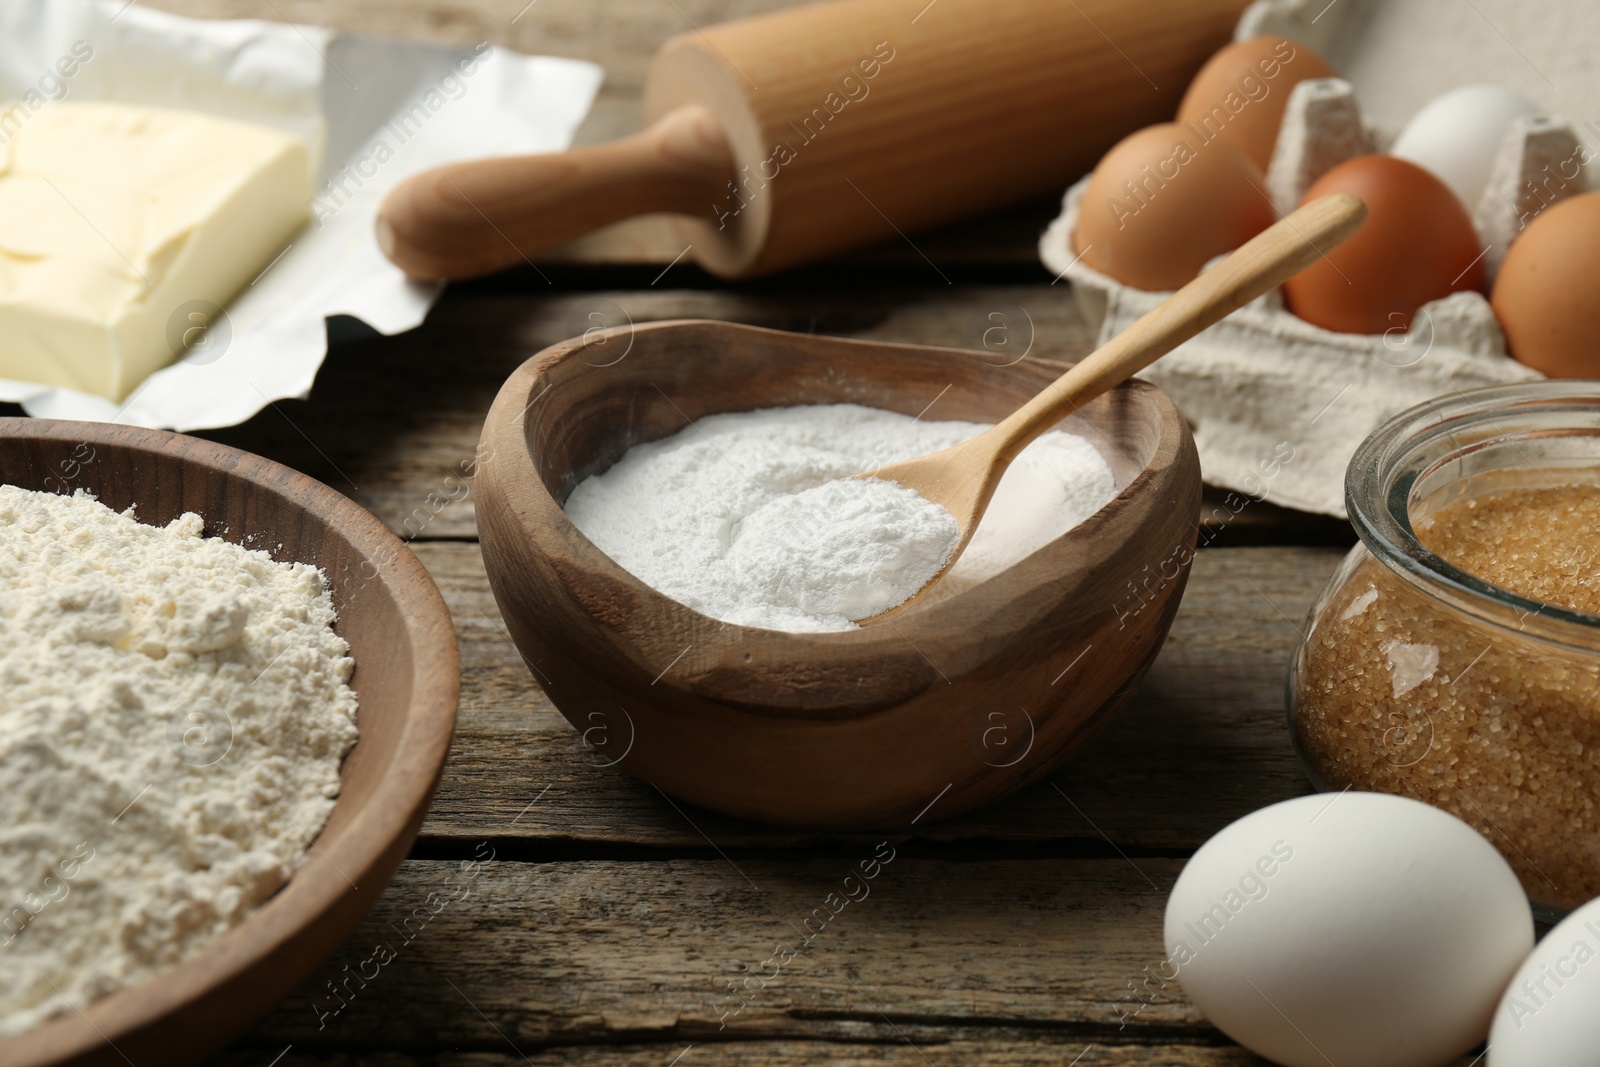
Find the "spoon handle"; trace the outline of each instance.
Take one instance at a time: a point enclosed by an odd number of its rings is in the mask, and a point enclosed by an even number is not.
[[[1007,462],[1037,437],[1083,405],[1122,382],[1223,317],[1299,273],[1360,228],[1367,215],[1365,204],[1352,194],[1340,193],[1318,198],[1287,215],[1230,254],[1224,260],[1184,286],[1099,349],[1081,361],[991,430],[997,453]]]

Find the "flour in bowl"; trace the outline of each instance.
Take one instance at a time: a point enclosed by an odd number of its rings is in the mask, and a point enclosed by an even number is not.
[[[787,631],[852,630],[854,621],[904,602],[943,566],[958,534],[953,515],[908,489],[882,480],[855,480],[853,475],[955,446],[988,428],[980,423],[926,421],[860,405],[838,404],[777,408],[710,416],[669,437],[635,446],[608,470],[575,486],[564,507],[575,526],[616,562],[659,591],[703,613],[728,622]],[[1090,441],[1056,430],[1037,439],[1012,462],[969,546],[943,581],[952,593],[999,573],[1094,514],[1117,494],[1112,472]]]
[[[283,885],[320,831],[339,791],[339,765],[356,738],[349,646],[333,632],[333,604],[321,572],[203,535],[201,517],[188,513],[164,527],[145,526],[81,493],[69,498],[0,485],[0,794],[7,802],[0,841],[0,1037],[17,1034],[54,1015],[73,1012],[180,961],[234,925]]]

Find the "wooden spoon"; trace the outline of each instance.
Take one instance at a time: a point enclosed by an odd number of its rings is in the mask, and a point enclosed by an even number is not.
[[[960,536],[945,566],[916,593],[896,607],[857,621],[864,626],[903,610],[925,594],[947,573],[970,541],[1007,467],[1027,445],[1085,404],[1123,382],[1199,332],[1308,267],[1355,232],[1366,221],[1366,206],[1356,196],[1340,192],[1305,204],[1241,246],[1221,262],[1183,287],[1103,346],[1078,363],[1015,412],[989,430],[960,445],[916,459],[883,467],[858,477],[894,481],[951,511],[959,524]]]

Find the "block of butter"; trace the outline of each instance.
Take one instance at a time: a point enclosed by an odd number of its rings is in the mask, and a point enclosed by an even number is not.
[[[307,219],[311,185],[307,145],[292,133],[196,113],[101,102],[55,102],[34,113],[0,107],[0,377],[88,391],[119,402],[148,375],[184,355],[189,345],[204,344],[215,313],[279,255]]]

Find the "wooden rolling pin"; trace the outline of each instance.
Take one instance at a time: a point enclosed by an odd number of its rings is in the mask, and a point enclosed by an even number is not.
[[[651,127],[622,141],[568,152],[457,163],[415,175],[392,190],[377,216],[378,239],[385,252],[410,275],[428,280],[473,277],[516,264],[616,220],[659,211],[677,214],[689,253],[710,272],[729,278],[763,274],[1061,191],[1123,135],[1146,124],[1170,119],[1191,76],[1230,36],[1244,0],[837,0],[687,32],[664,45],[653,62],[644,99]]]

